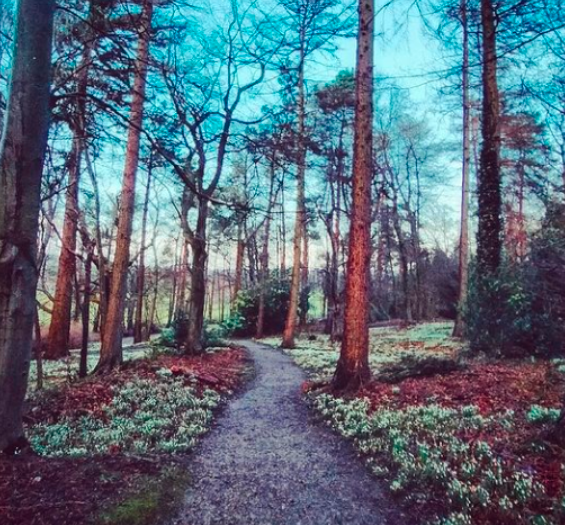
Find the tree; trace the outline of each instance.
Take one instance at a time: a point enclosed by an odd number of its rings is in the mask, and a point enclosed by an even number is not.
[[[500,149],[500,97],[497,76],[497,38],[494,5],[492,0],[481,0],[482,52],[482,141],[479,164],[478,185],[478,207],[477,260],[477,308],[485,314],[483,333],[495,337],[497,329],[497,320],[500,316],[500,300],[497,281],[502,259],[502,211]],[[471,345],[477,349],[481,345],[473,335]]]
[[[82,57],[74,74],[76,78],[76,93],[75,102],[76,106],[69,119],[69,125],[73,134],[72,146],[67,161],[68,177],[62,238],[62,247],[59,259],[56,287],[45,357],[55,359],[68,355],[69,347],[69,334],[71,319],[72,292],[76,271],[76,242],[79,214],[79,183],[86,130],[86,113],[87,91],[95,38],[93,29],[97,20],[102,14],[95,2],[91,2],[89,17],[80,39],[84,47]]]
[[[147,232],[147,220],[151,185],[152,169],[153,169],[151,156],[148,163],[147,183],[143,208],[141,230],[141,241],[139,258],[139,262],[136,279],[137,298],[136,305],[134,331],[134,344],[143,341],[146,334],[150,337],[150,325],[144,334],[143,325],[143,312],[145,292],[145,252],[147,248],[146,244]]]
[[[14,54],[8,101],[0,150],[0,264],[0,451],[11,453],[25,444],[22,421],[23,402],[26,392],[31,350],[34,317],[36,313],[35,293],[38,275],[36,259],[41,180],[49,123],[49,96],[52,34],[55,2],[51,0],[20,0],[18,4],[14,37]]]
[[[304,280],[301,268],[304,258],[303,247],[306,231],[305,177],[307,154],[306,119],[306,97],[305,74],[306,62],[314,53],[327,47],[332,38],[344,33],[348,26],[342,20],[342,13],[336,10],[341,4],[335,0],[279,0],[285,12],[281,23],[282,31],[288,30],[292,34],[296,35],[295,39],[290,39],[284,34],[285,43],[284,49],[291,55],[285,54],[285,62],[281,69],[290,79],[292,92],[296,88],[295,110],[296,114],[296,136],[295,140],[296,156],[296,216],[294,225],[293,248],[293,263],[291,275],[291,288],[290,303],[281,346],[292,349],[295,345],[294,339],[298,318],[301,284]]]
[[[482,46],[482,88],[483,92],[482,109],[482,146],[480,154],[480,169],[478,185],[478,216],[477,263],[479,278],[487,277],[496,275],[501,262],[502,240],[501,203],[500,137],[500,100],[497,77],[497,54],[495,16],[494,6],[492,0],[481,0],[481,21],[483,33]]]
[[[121,191],[116,246],[116,251],[114,257],[106,323],[102,339],[99,362],[96,368],[97,373],[103,373],[121,364],[122,360],[122,329],[128,273],[135,197],[135,190],[140,149],[140,143],[145,95],[149,49],[153,11],[153,0],[143,0],[142,11],[139,23],[139,36],[134,84],[133,84],[125,164]]]
[[[355,119],[354,132],[352,210],[349,237],[349,250],[346,270],[344,332],[340,354],[333,380],[333,387],[339,390],[356,390],[370,379],[370,371],[368,359],[369,351],[369,262],[371,251],[370,236],[371,188],[373,168],[373,52],[374,30],[374,0],[361,0],[359,4],[359,28],[357,48]]]
[[[206,295],[206,265],[208,257],[207,242],[210,207],[216,200],[216,194],[222,178],[234,127],[247,124],[237,116],[246,98],[265,78],[266,64],[276,51],[263,43],[260,31],[263,22],[257,21],[257,27],[246,28],[234,3],[227,29],[207,34],[190,35],[198,56],[171,57],[169,62],[163,69],[163,75],[174,111],[172,127],[179,132],[180,139],[175,149],[185,155],[181,166],[172,155],[164,154],[184,187],[181,206],[179,214],[184,237],[191,249],[192,259],[190,267],[190,295],[188,305],[188,322],[185,349],[187,353],[198,354],[204,350],[203,339],[204,310]],[[248,81],[243,80],[243,76],[250,77]]]
[[[462,177],[461,214],[459,248],[459,307],[453,331],[453,337],[462,337],[464,332],[464,319],[462,311],[462,307],[467,296],[468,284],[469,240],[468,210],[469,206],[469,192],[470,144],[470,108],[469,85],[469,36],[467,0],[462,0],[460,10],[463,35],[462,93],[463,111],[463,134]]]
[[[339,282],[340,255],[342,244],[341,224],[342,214],[342,198],[348,166],[347,158],[349,155],[348,140],[351,129],[355,104],[355,78],[352,72],[342,71],[337,75],[336,79],[316,92],[316,100],[319,112],[315,128],[322,155],[326,163],[323,200],[320,214],[328,235],[330,253],[327,254],[327,269],[325,283],[325,296],[327,300],[327,313],[325,333],[330,334],[331,341],[336,341],[341,334],[340,323],[342,304]]]

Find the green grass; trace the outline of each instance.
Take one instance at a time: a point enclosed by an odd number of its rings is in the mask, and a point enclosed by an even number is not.
[[[418,357],[428,353],[439,356],[448,356],[463,346],[462,342],[451,338],[453,323],[449,322],[421,323],[408,329],[398,329],[394,327],[387,327],[371,328],[370,333],[370,365],[373,372],[378,372],[382,366],[399,362],[402,358],[410,356]],[[341,343],[331,343],[328,336],[324,334],[316,334],[316,339],[312,340],[307,339],[309,334],[302,334],[297,337],[296,348],[286,351],[299,366],[308,370],[315,381],[325,381],[332,376],[338,359]],[[270,337],[261,341],[278,347],[281,342],[281,337]]]
[[[175,467],[166,471],[156,479],[146,476],[137,483],[136,490],[132,490],[130,496],[103,512],[94,520],[95,525],[155,525],[166,521],[171,518],[182,503],[186,488],[189,483],[190,478],[186,470],[179,467]]]

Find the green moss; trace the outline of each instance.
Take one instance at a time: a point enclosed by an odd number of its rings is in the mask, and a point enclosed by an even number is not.
[[[166,471],[156,478],[145,476],[138,482],[128,497],[108,510],[101,513],[93,521],[94,525],[155,525],[170,519],[179,508],[183,500],[185,491],[189,481],[189,475],[185,470],[177,467]]]

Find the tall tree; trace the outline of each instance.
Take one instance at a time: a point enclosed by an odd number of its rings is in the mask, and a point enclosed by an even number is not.
[[[141,15],[139,21],[139,36],[134,81],[132,91],[125,165],[122,182],[115,254],[113,264],[107,315],[100,352],[100,359],[95,371],[101,373],[109,370],[122,363],[122,330],[127,282],[135,198],[135,191],[140,149],[140,142],[144,107],[149,49],[153,11],[153,0],[143,0]]]
[[[228,155],[234,127],[246,123],[237,116],[245,100],[264,79],[266,67],[275,50],[266,47],[262,41],[260,29],[262,21],[256,22],[259,27],[247,28],[233,3],[227,30],[221,29],[211,34],[192,35],[190,43],[199,51],[198,56],[170,57],[170,62],[163,72],[174,110],[174,127],[180,131],[180,139],[177,149],[186,155],[180,166],[171,155],[164,153],[185,188],[183,195],[180,216],[184,236],[191,249],[192,259],[190,266],[190,294],[188,308],[188,322],[185,348],[187,353],[200,354],[203,350],[203,329],[206,292],[206,265],[208,257],[207,241],[210,207],[215,201]],[[250,76],[247,82],[243,80],[243,76]]]
[[[306,95],[305,74],[306,62],[316,52],[327,48],[332,38],[344,33],[350,27],[344,21],[341,3],[335,0],[279,0],[285,12],[280,22],[282,31],[287,30],[296,37],[290,38],[285,34],[285,48],[291,55],[285,54],[285,63],[282,69],[289,72],[296,92],[295,106],[296,110],[296,137],[295,141],[296,155],[296,212],[293,241],[293,262],[291,276],[290,301],[283,336],[282,347],[293,348],[298,317],[302,276],[301,267],[303,263],[303,246],[306,229],[305,178],[307,154],[306,119]]]
[[[500,267],[502,244],[501,196],[500,141],[500,99],[497,76],[497,49],[496,18],[493,0],[481,0],[481,22],[483,35],[482,42],[482,88],[483,92],[482,109],[482,146],[480,154],[480,161],[478,187],[478,223],[477,266],[480,279],[495,275]]]
[[[468,211],[469,207],[469,178],[471,149],[470,144],[470,107],[469,84],[469,33],[467,0],[462,0],[460,8],[461,21],[463,36],[462,90],[463,112],[462,124],[463,128],[462,183],[459,251],[459,295],[458,300],[459,306],[453,332],[453,337],[462,337],[464,332],[464,319],[462,311],[462,307],[467,297],[468,283],[469,239]]]
[[[0,149],[0,445],[0,451],[11,452],[25,444],[22,421],[23,403],[26,391],[31,351],[34,317],[36,313],[35,293],[38,276],[36,258],[41,179],[49,124],[49,92],[53,22],[55,0],[20,0],[17,6],[16,25],[14,35],[14,52],[9,94]]]
[[[373,66],[374,18],[374,0],[360,0],[358,8],[359,24],[357,47],[355,118],[354,131],[353,178],[352,210],[349,237],[349,250],[346,271],[344,331],[341,350],[333,380],[333,388],[353,390],[358,388],[370,379],[370,371],[368,359],[369,351],[369,263],[371,251],[370,233],[371,187],[373,168]]]
[[[153,170],[151,154],[150,156],[148,166],[147,183],[143,208],[141,228],[141,241],[139,259],[139,263],[136,278],[137,281],[136,286],[137,295],[134,330],[134,344],[143,341],[145,333],[143,329],[143,313],[145,293],[145,275],[146,271],[145,264],[145,258],[147,231],[147,221],[149,206],[149,201],[151,186],[152,168]]]
[[[68,355],[69,347],[69,334],[71,319],[72,291],[76,272],[76,257],[75,253],[79,214],[79,183],[86,128],[86,112],[87,90],[94,43],[94,32],[93,28],[97,18],[100,14],[97,4],[92,1],[88,23],[85,25],[84,34],[80,37],[84,44],[83,54],[75,73],[76,77],[76,107],[69,123],[73,134],[72,147],[67,161],[68,177],[62,238],[62,247],[59,260],[55,295],[45,356],[46,358],[55,359]]]

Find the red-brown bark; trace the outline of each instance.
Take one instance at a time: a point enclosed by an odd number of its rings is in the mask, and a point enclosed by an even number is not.
[[[57,359],[69,355],[69,335],[71,320],[71,312],[73,297],[73,290],[75,286],[76,262],[76,244],[77,226],[79,214],[78,202],[81,149],[81,137],[75,137],[68,163],[68,184],[66,194],[65,212],[62,236],[62,245],[59,260],[55,295],[47,343],[44,356],[47,359]]]
[[[147,67],[153,10],[153,0],[144,0],[142,11],[136,63],[136,71],[132,93],[130,113],[130,122],[126,152],[126,158],[122,184],[116,243],[106,322],[100,352],[100,360],[96,369],[98,373],[107,371],[122,363],[122,330],[128,274],[129,258],[135,199],[135,190],[139,157],[141,128],[143,120],[147,71]]]
[[[370,379],[370,370],[368,361],[369,349],[369,262],[371,250],[370,232],[371,190],[373,159],[372,151],[373,87],[374,0],[361,0],[359,4],[359,29],[357,49],[356,90],[353,166],[353,185],[349,247],[346,271],[344,330],[340,355],[333,380],[333,387],[339,390],[356,390]]]
[[[296,327],[298,319],[298,309],[300,297],[301,273],[302,239],[305,221],[305,174],[306,164],[305,132],[305,97],[304,74],[304,61],[303,36],[301,36],[301,52],[298,76],[298,99],[297,103],[298,111],[298,152],[296,182],[296,205],[297,209],[294,227],[293,248],[293,267],[292,265],[289,305],[282,342],[283,348],[294,348]]]

